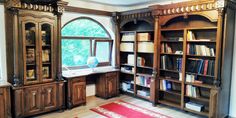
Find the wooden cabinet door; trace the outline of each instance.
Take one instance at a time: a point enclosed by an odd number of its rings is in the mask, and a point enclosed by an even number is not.
[[[6,112],[7,114],[5,107],[5,103],[4,94],[4,90],[0,88],[0,118],[5,118],[6,116]]]
[[[57,101],[56,103],[57,97],[56,98],[57,93],[57,89],[56,86],[57,88],[56,84],[51,84],[53,85],[48,85],[42,86],[42,94],[43,92],[42,97],[42,104],[45,112],[46,111],[56,109],[57,105]]]
[[[25,115],[29,115],[40,112],[41,110],[42,112],[41,95],[41,88],[39,85],[38,87],[34,87],[26,88],[25,91]]]
[[[106,84],[107,88],[106,91],[107,89],[107,97],[111,97],[116,96],[117,92],[117,74],[115,73],[108,73],[107,76]]]
[[[86,85],[85,81],[80,81],[78,82],[73,82],[72,85],[73,89],[72,87],[72,104],[75,105],[81,104],[86,102]]]

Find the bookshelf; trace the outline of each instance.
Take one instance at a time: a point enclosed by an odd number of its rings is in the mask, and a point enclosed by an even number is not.
[[[157,65],[155,65],[157,69],[157,98],[157,103],[159,103],[174,107],[190,112],[211,118],[220,118],[228,115],[228,101],[224,102],[225,98],[229,99],[229,93],[230,87],[232,60],[232,54],[234,35],[228,32],[235,29],[229,23],[235,24],[234,11],[236,4],[230,0],[226,6],[217,6],[217,1],[213,0],[200,0],[198,1],[191,1],[166,5],[158,5],[150,6],[152,13],[155,17],[155,30],[154,39],[157,39],[158,44],[156,48],[157,52]],[[214,5],[218,7],[205,9],[205,5]],[[228,4],[232,5],[230,8],[226,7]],[[225,20],[223,16],[227,17]],[[231,20],[227,19],[231,17]]]
[[[121,19],[120,23],[119,42],[118,41],[119,47],[119,64],[121,69],[120,78],[120,88],[121,92],[139,98],[149,101],[151,101],[154,97],[151,92],[152,92],[153,85],[151,82],[153,78],[154,80],[153,73],[154,47],[154,28],[153,24],[150,10],[146,9],[141,9],[130,12],[122,12],[120,15]],[[129,17],[130,19],[125,18],[128,15],[132,16],[134,15],[137,17]],[[150,22],[147,21],[150,20]]]

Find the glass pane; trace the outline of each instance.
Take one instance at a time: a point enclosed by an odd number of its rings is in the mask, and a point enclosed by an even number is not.
[[[64,27],[63,26],[62,32],[62,36],[73,36],[90,37],[109,37],[105,30],[97,23],[91,20],[87,19],[77,19],[79,20],[75,20],[69,23]]]
[[[97,42],[96,45],[96,56],[99,62],[109,62],[110,52],[110,46],[109,42]]]
[[[68,67],[75,66],[85,66],[87,62],[87,60],[90,55],[90,40],[74,40],[62,39],[62,65],[63,67],[70,66]]]
[[[26,58],[25,56],[26,60],[26,77],[27,81],[33,81],[37,80],[36,77],[36,25],[32,23],[26,23],[25,26],[25,35],[24,35],[25,40],[25,44],[26,48],[25,46]]]
[[[51,56],[51,41],[52,37],[50,36],[52,36],[51,31],[52,33],[51,29],[52,31],[51,25],[47,24],[43,24],[42,26],[41,24],[41,36],[42,52],[42,65],[43,63],[42,68],[42,75],[43,79],[49,79],[53,78],[50,76],[52,75],[51,72],[52,63]]]

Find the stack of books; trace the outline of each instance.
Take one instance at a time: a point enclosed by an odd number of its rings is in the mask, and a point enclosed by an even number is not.
[[[151,38],[149,33],[137,33],[137,41],[150,41]]]
[[[209,47],[205,45],[192,45],[188,44],[187,47],[187,53],[193,55],[208,56],[215,56],[215,53],[214,48]]]
[[[150,92],[146,90],[137,90],[137,94],[141,96],[150,97]]]
[[[137,76],[136,79],[136,84],[147,87],[150,87],[151,82],[151,78],[149,77],[141,76]]]
[[[195,111],[200,112],[203,110],[204,106],[204,105],[199,104],[191,102],[187,102],[186,104],[185,102],[185,107],[188,109]]]
[[[197,80],[197,76],[195,75],[190,74],[186,74],[186,82],[195,83],[202,84],[204,82]]]
[[[127,81],[123,81],[121,85],[121,89],[126,92],[134,93],[134,91],[133,87],[131,83],[134,83],[132,81],[128,82]]]
[[[196,73],[196,74],[209,75],[214,76],[214,72],[215,62],[214,60],[207,60],[201,59],[189,58],[187,61],[187,72]]]

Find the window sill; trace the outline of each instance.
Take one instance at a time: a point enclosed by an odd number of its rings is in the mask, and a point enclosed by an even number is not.
[[[93,69],[89,68],[84,69],[68,70],[62,72],[63,77],[70,78],[74,77],[83,76],[94,74],[104,73],[116,71],[119,71],[119,69],[115,69],[114,67],[110,66],[106,66],[104,67],[97,67]]]

